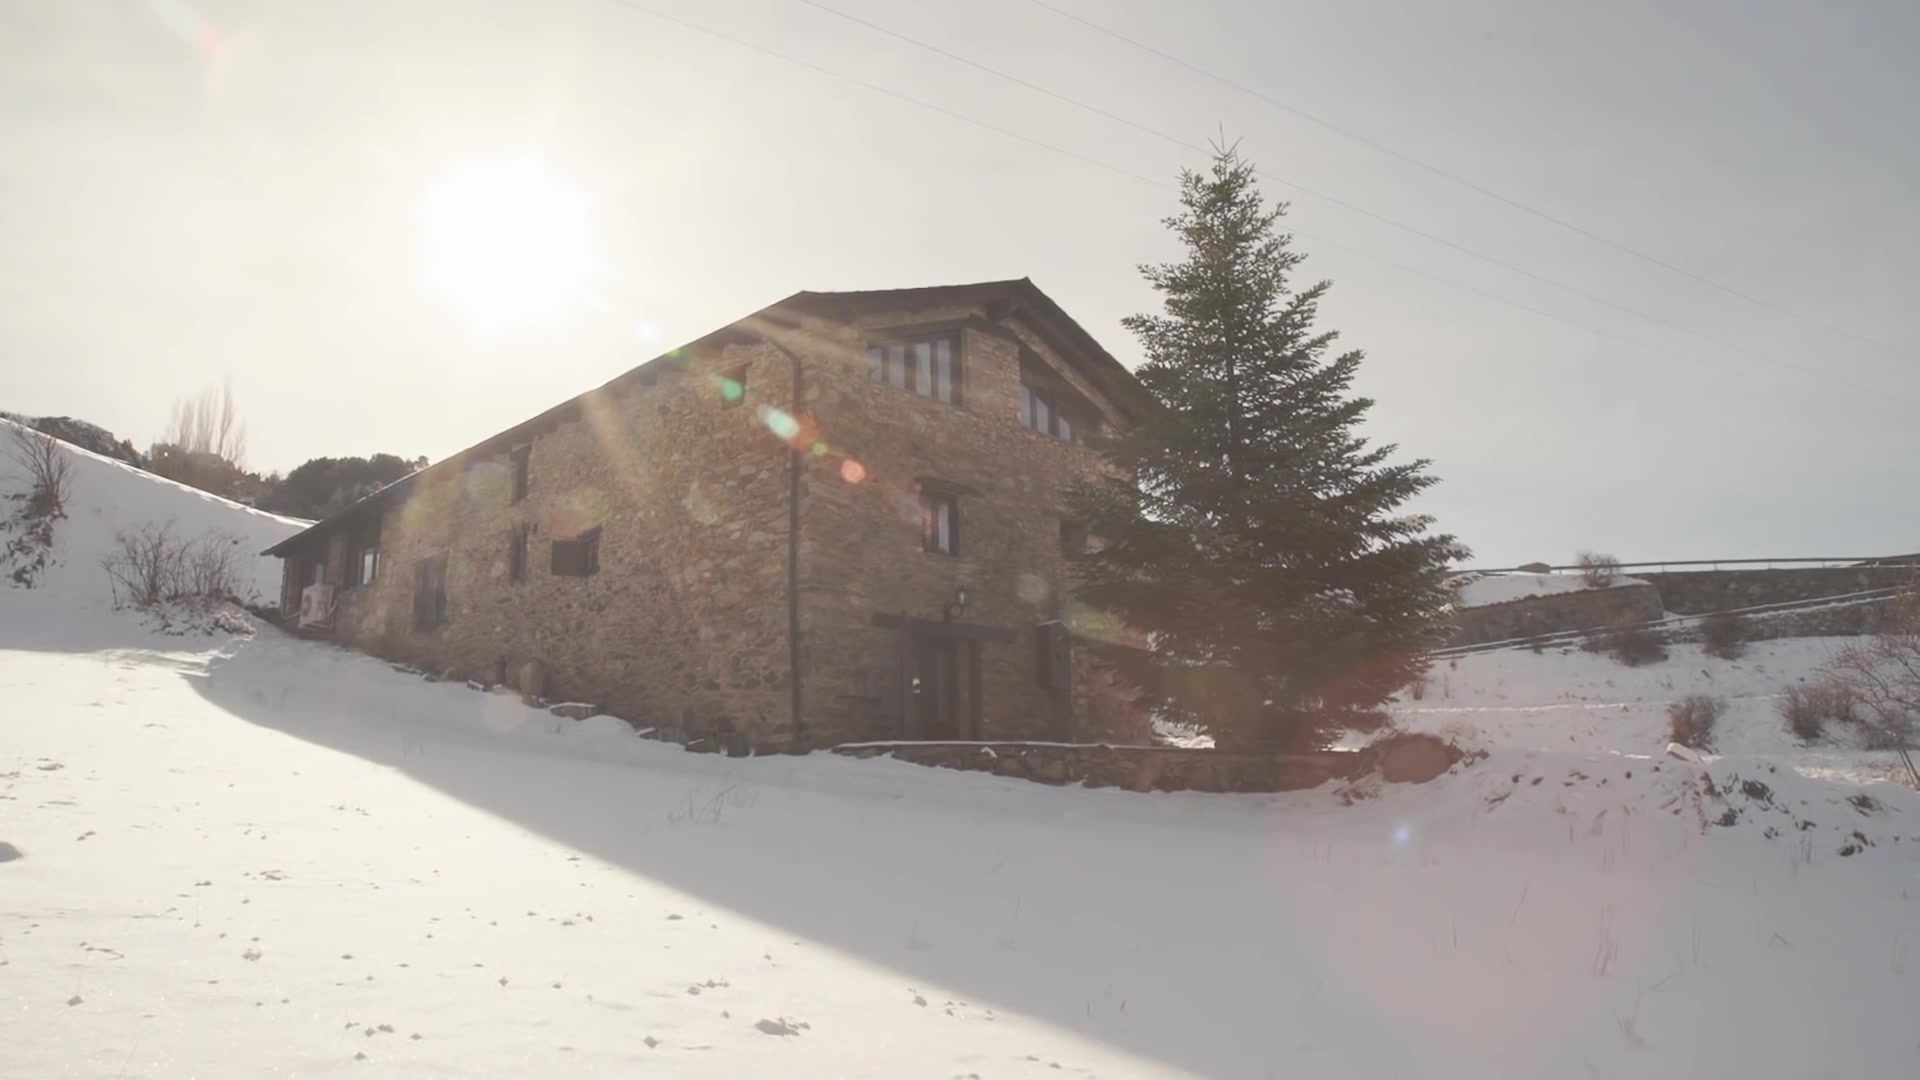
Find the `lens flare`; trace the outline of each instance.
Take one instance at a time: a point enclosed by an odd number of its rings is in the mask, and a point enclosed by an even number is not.
[[[790,440],[799,435],[801,428],[799,421],[790,414],[780,409],[769,407],[763,410],[760,417],[764,425],[776,436],[783,440]]]
[[[1412,835],[1411,825],[1401,824],[1394,831],[1392,839],[1395,847],[1404,847],[1410,842]]]
[[[839,473],[845,483],[857,485],[861,483],[866,479],[867,471],[861,463],[851,458],[847,458],[840,464]]]

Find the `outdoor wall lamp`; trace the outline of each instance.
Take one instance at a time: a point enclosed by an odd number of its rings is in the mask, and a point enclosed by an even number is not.
[[[947,621],[953,621],[959,618],[964,612],[968,599],[968,587],[962,584],[955,591],[954,600],[945,606],[944,614]]]

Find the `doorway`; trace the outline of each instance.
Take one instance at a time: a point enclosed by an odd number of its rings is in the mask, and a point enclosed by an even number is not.
[[[908,721],[909,737],[933,740],[955,740],[963,737],[961,689],[963,656],[972,660],[974,650],[963,650],[961,641],[914,633],[910,642],[911,657],[908,675],[909,716]]]

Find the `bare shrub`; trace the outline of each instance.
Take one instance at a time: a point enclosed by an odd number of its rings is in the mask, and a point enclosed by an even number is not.
[[[1908,590],[1887,611],[1877,634],[1841,648],[1824,668],[1828,679],[1851,695],[1863,734],[1863,742],[1870,748],[1897,750],[1913,785],[1920,789],[1920,773],[1911,754],[1920,731],[1920,590]]]
[[[208,532],[188,543],[182,550],[179,586],[181,595],[209,599],[237,600],[240,595],[239,537],[219,532]]]
[[[25,503],[22,513],[45,518],[64,518],[67,501],[71,493],[72,460],[57,439],[28,427],[9,426],[8,456],[20,466],[29,485],[29,491],[9,497]]]
[[[1590,588],[1605,588],[1612,585],[1619,571],[1620,561],[1612,555],[1587,551],[1581,551],[1576,559],[1583,582]]]
[[[189,540],[180,540],[171,523],[149,523],[115,533],[116,547],[100,561],[108,576],[115,605],[149,609],[165,602],[184,600],[213,601],[234,600],[239,594],[238,538],[226,533],[210,532]]]
[[[1710,655],[1722,659],[1733,660],[1743,654],[1750,632],[1746,619],[1739,614],[1721,611],[1708,614],[1699,622],[1703,650]]]
[[[1858,723],[1857,707],[1851,690],[1846,686],[1831,680],[1823,680],[1805,687],[1791,686],[1784,692],[1779,707],[1780,715],[1792,733],[1806,743],[1813,743],[1823,738],[1829,724],[1853,725]]]
[[[116,532],[114,549],[101,559],[102,568],[108,575],[115,605],[150,608],[167,599],[179,577],[180,548],[173,535],[172,522],[158,524],[152,523]]]
[[[27,489],[6,493],[5,500],[16,505],[0,519],[0,534],[7,538],[0,550],[0,565],[15,585],[31,588],[42,571],[53,561],[54,523],[66,517],[66,505],[71,492],[71,457],[57,439],[28,427],[8,425],[7,456],[18,465]]]
[[[1653,627],[1636,624],[1629,624],[1608,629],[1590,630],[1581,637],[1581,649],[1591,653],[1606,653],[1625,666],[1634,667],[1664,661],[1668,656],[1664,636]]]
[[[1698,750],[1712,750],[1715,725],[1725,710],[1724,701],[1711,695],[1693,694],[1669,705],[1668,712],[1670,721],[1671,741]]]

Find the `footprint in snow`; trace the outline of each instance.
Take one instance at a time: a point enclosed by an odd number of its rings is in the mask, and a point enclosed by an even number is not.
[[[810,1029],[810,1025],[805,1022],[789,1020],[785,1018],[773,1019],[767,1019],[763,1018],[754,1025],[756,1029],[766,1034],[778,1036],[797,1036],[804,1030]]]

